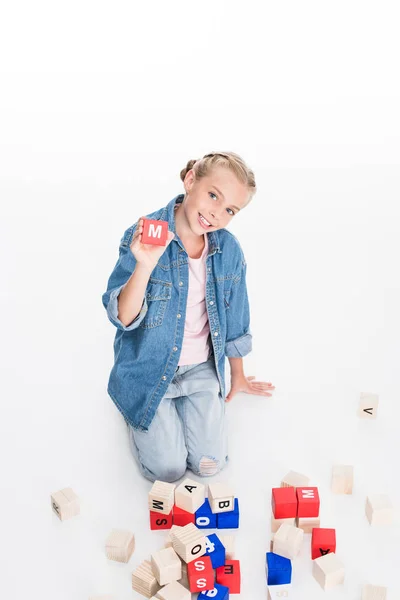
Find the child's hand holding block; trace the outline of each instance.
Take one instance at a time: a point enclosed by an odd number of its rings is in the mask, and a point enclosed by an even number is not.
[[[167,238],[168,232],[168,221],[162,221],[143,218],[143,229],[141,241],[142,243],[147,244],[165,246]]]

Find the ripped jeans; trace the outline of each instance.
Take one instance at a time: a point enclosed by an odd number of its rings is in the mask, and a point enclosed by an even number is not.
[[[212,476],[219,472],[227,463],[227,440],[225,420],[225,400],[221,395],[213,354],[206,361],[196,364],[179,366],[158,407],[154,418],[147,432],[135,430],[128,423],[130,446],[142,474],[151,481],[159,480],[169,482],[177,481],[185,474],[187,467],[198,476]]]

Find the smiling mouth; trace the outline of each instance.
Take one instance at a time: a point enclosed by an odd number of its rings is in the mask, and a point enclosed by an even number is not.
[[[200,212],[199,214],[198,212],[201,221],[207,226],[210,227],[212,227],[212,224],[207,221]]]

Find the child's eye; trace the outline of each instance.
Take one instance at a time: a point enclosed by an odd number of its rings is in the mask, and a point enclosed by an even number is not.
[[[227,210],[232,212],[228,213],[232,215],[232,216],[236,213],[231,209],[229,207]]]
[[[217,197],[215,193],[211,192],[208,194],[210,194],[214,196],[215,196],[215,199]]]
[[[233,215],[234,217],[235,213],[232,209],[228,208],[227,210],[232,217]],[[217,195],[215,193],[211,192],[209,192],[209,194],[215,197],[216,199],[217,197]]]

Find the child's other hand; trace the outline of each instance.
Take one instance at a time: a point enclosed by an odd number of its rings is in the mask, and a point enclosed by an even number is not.
[[[226,397],[225,402],[230,402],[235,394],[239,392],[245,392],[251,394],[267,396],[273,395],[266,390],[274,390],[275,386],[270,382],[253,381],[255,378],[255,376],[242,376],[231,377],[231,387],[230,391]]]

